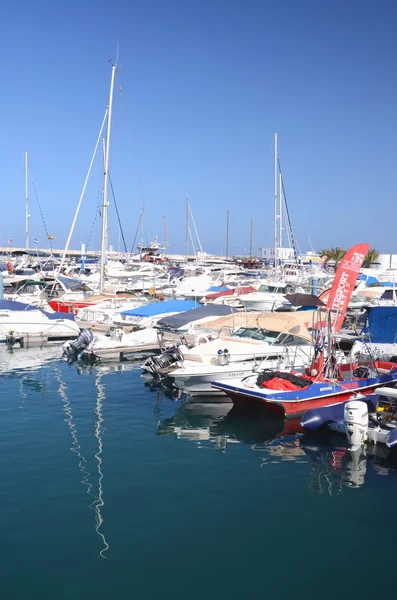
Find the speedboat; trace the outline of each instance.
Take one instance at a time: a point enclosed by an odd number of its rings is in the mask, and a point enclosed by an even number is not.
[[[220,327],[219,337],[212,340],[204,338],[205,343],[198,344],[189,349],[181,347],[172,349],[157,357],[152,357],[143,368],[161,379],[167,378],[167,383],[192,395],[218,395],[224,393],[211,385],[215,379],[230,380],[244,376],[265,367],[279,369],[304,367],[310,360],[313,350],[311,335],[305,323],[311,322],[313,312],[307,311],[298,313],[271,313],[267,314],[239,313],[208,323],[206,329]]]
[[[259,404],[267,408],[270,412],[287,417],[300,415],[308,410],[339,403],[349,399],[353,392],[370,393],[376,388],[397,382],[397,363],[382,361],[373,361],[371,365],[361,365],[354,363],[336,364],[332,376],[324,376],[321,355],[313,360],[311,365],[304,374],[268,371],[232,381],[216,381],[212,384],[215,388],[227,394],[234,403],[247,406]]]

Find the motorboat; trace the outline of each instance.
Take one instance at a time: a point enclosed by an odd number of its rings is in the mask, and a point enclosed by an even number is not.
[[[127,360],[132,358],[141,359],[160,352],[160,343],[157,330],[153,327],[162,317],[191,309],[197,306],[195,302],[182,300],[173,300],[171,301],[157,302],[121,312],[121,318],[112,329],[109,336],[101,335],[95,335],[93,341],[78,355],[81,360],[91,363],[100,360]],[[170,342],[171,345],[176,342]]]
[[[115,327],[121,322],[121,311],[131,310],[142,307],[152,301],[148,296],[135,297],[130,294],[128,295],[118,295],[114,297],[101,297],[96,301],[92,298],[93,303],[78,310],[76,316],[76,321],[80,328],[93,328],[97,331],[101,331],[105,333],[109,332],[110,328]]]
[[[268,311],[274,311],[281,308],[287,308],[290,306],[289,302],[285,299],[285,295],[294,291],[294,286],[283,282],[275,282],[261,285],[257,291],[238,296],[246,310],[263,312]]]
[[[47,312],[37,307],[14,301],[4,300],[0,300],[0,342],[18,343],[22,345],[42,344],[47,341],[59,341],[69,339],[73,339],[80,331],[78,325],[75,323],[74,316],[56,312]]]
[[[157,357],[153,357],[145,363],[144,369],[161,379],[167,378],[167,382],[191,395],[218,395],[224,393],[211,385],[215,379],[233,380],[261,368],[303,368],[309,362],[313,352],[312,341],[308,326],[313,317],[313,311],[299,313],[271,313],[267,314],[239,313],[213,321],[205,326],[208,334],[211,327],[214,332],[218,328],[218,338],[211,340],[207,337],[202,344],[198,344],[189,349],[181,347],[170,350]],[[198,327],[203,330],[204,325]]]
[[[283,373],[279,371],[267,371],[232,381],[215,381],[212,385],[217,389],[227,394],[235,404],[248,406],[263,405],[269,412],[287,417],[300,415],[309,410],[343,402],[349,399],[354,391],[368,394],[380,386],[386,386],[397,382],[397,364],[385,361],[372,361],[371,365],[361,365],[357,362],[335,363],[332,367],[332,374],[324,377],[324,366],[322,353],[314,358],[310,366],[304,373]]]

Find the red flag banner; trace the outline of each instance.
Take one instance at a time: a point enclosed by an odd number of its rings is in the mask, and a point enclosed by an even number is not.
[[[369,244],[357,244],[348,250],[337,269],[334,281],[328,298],[327,307],[332,310],[331,317],[333,329],[335,333],[339,332],[343,323],[348,305],[351,298],[355,283],[358,275],[370,246]]]
[[[326,305],[328,304],[329,296],[330,298],[331,288],[329,288],[327,289],[319,295],[319,299]]]

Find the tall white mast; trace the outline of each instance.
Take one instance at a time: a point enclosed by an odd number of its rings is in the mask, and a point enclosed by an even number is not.
[[[29,198],[28,197],[28,153],[29,152],[25,151],[25,205],[25,247],[27,251],[29,248],[29,221],[28,202]]]
[[[107,128],[106,145],[104,165],[104,186],[103,195],[102,218],[101,252],[100,279],[99,291],[102,295],[104,287],[104,269],[106,258],[106,253],[108,245],[108,195],[109,165],[110,145],[111,124],[114,86],[114,82],[117,65],[113,65],[112,70],[110,92],[108,108],[108,115]]]
[[[283,192],[282,179],[282,175],[280,171],[279,176],[279,248],[282,248],[283,225],[282,215],[283,213]]]
[[[274,135],[274,267],[277,268],[278,251],[277,253],[278,239],[278,234],[277,230],[278,224],[277,225],[278,215],[278,161],[277,132]]]

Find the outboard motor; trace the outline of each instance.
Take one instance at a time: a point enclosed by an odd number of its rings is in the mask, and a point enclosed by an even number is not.
[[[80,352],[89,346],[89,345],[93,340],[93,332],[89,329],[83,329],[78,336],[73,342],[68,341],[64,343],[63,348],[63,354],[69,358],[77,357]]]
[[[368,407],[366,403],[358,400],[353,400],[346,403],[344,410],[344,424],[348,441],[352,448],[350,449],[354,450],[364,445],[367,439],[367,435],[369,419],[368,412]]]
[[[181,352],[178,347],[168,349],[169,350],[165,351],[160,355],[151,357],[145,364],[144,367],[148,368],[152,373],[161,374],[165,373],[166,371],[176,367],[177,363],[183,360],[183,356]]]

